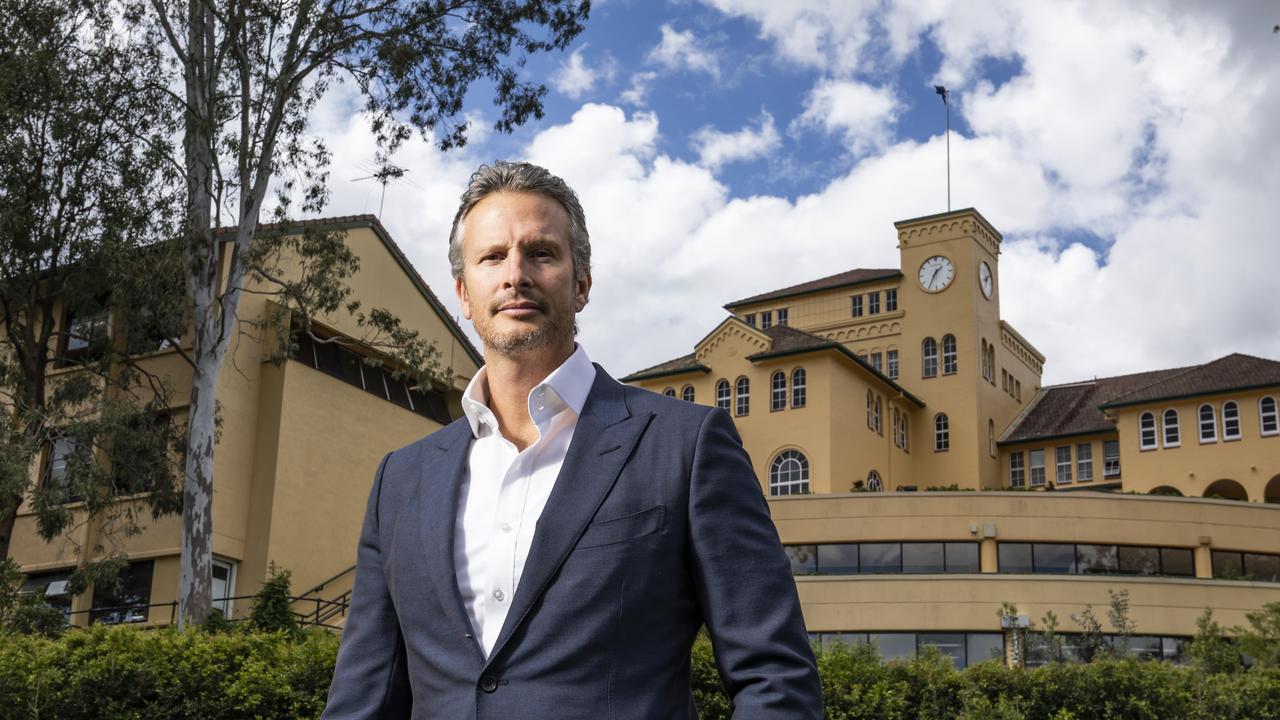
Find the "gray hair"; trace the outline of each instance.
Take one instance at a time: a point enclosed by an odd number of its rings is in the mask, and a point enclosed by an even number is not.
[[[449,256],[453,278],[460,278],[463,272],[462,227],[467,215],[485,197],[498,192],[519,192],[540,194],[558,202],[567,212],[570,222],[570,244],[575,276],[580,279],[589,273],[591,250],[584,212],[576,194],[563,180],[541,167],[527,162],[496,161],[493,165],[481,165],[470,178],[468,186],[461,197],[461,203],[454,219],[449,240]]]

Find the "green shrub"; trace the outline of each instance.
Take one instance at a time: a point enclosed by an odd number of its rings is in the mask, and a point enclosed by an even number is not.
[[[249,621],[253,628],[266,632],[283,632],[287,634],[296,634],[300,628],[291,607],[291,572],[287,570],[279,570],[273,562],[269,566],[269,575],[262,587],[254,596]]]

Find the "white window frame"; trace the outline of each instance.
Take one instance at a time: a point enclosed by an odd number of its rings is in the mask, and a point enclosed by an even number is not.
[[[1094,476],[1093,470],[1092,443],[1079,443],[1076,447],[1076,480],[1080,483],[1092,481]]]
[[[1217,432],[1217,421],[1216,410],[1213,405],[1206,403],[1199,406],[1197,410],[1198,434],[1201,444],[1205,444],[1216,443],[1218,439]],[[1208,410],[1208,418],[1205,417],[1205,410]]]
[[[1161,413],[1161,437],[1164,448],[1179,448],[1181,443],[1180,422],[1179,412],[1173,408],[1168,408]],[[1170,434],[1172,430],[1173,439],[1170,441]],[[1172,413],[1172,422],[1170,422],[1170,417]]]
[[[994,420],[989,418],[988,425],[988,447],[989,455],[993,458],[997,456],[997,452],[994,431]]]
[[[1269,396],[1265,396],[1259,399],[1259,426],[1261,435],[1265,437],[1280,435],[1280,406],[1275,397]],[[1265,410],[1269,400],[1270,410]],[[1267,429],[1267,424],[1271,424],[1271,429]]]
[[[874,410],[874,429],[877,434],[883,436],[883,430],[882,397],[876,393],[875,397]]]
[[[741,376],[736,380],[734,385],[735,395],[735,415],[740,417],[749,415],[750,395],[750,380],[745,376]]]
[[[732,399],[732,385],[727,379],[721,378],[716,385],[716,407],[720,408],[726,411],[731,411],[733,406]]]
[[[1119,441],[1103,441],[1103,449],[1104,479],[1117,477],[1121,477],[1121,459]],[[1116,450],[1114,456],[1109,456],[1107,451],[1109,445]]]
[[[807,403],[807,372],[802,366],[792,371],[791,405],[792,409],[805,407]]]
[[[786,373],[781,370],[777,370],[771,376],[771,391],[770,396],[771,404],[770,411],[778,411],[786,409],[787,403],[787,380]]]
[[[789,324],[789,308],[779,308],[777,311],[777,317],[776,324],[780,326],[785,326]]]
[[[893,312],[897,310],[897,299],[898,292],[896,288],[885,289],[885,312]]]
[[[1234,401],[1225,401],[1222,406],[1222,436],[1224,441],[1233,441],[1240,440],[1242,436],[1242,429],[1238,403]],[[1234,433],[1230,429],[1230,423],[1234,423]],[[1230,415],[1227,413],[1230,409]]]
[[[866,416],[867,428],[874,431],[873,412],[874,398],[874,394],[872,390],[868,389],[867,394],[867,401]]]
[[[871,352],[869,356],[871,366],[878,372],[883,372],[884,367],[883,358],[883,353],[879,351]]]
[[[780,496],[810,494],[810,472],[809,463],[805,455],[796,449],[785,449],[771,460],[769,480],[769,495],[774,496]],[[784,488],[788,492],[781,492]]]
[[[1009,459],[1009,478],[1011,487],[1024,487],[1026,483],[1025,467],[1024,462],[1024,455],[1023,451],[1010,452]]]
[[[899,375],[899,351],[895,349],[886,350],[886,374],[891,379],[897,379]]]
[[[681,391],[681,399],[687,402],[695,402],[696,393],[695,388],[691,385],[685,385]]]
[[[1055,479],[1058,484],[1070,484],[1073,482],[1072,473],[1072,447],[1068,445],[1066,446],[1057,446],[1055,449]]]
[[[673,387],[669,386],[664,389],[662,394],[667,397],[674,398],[676,397],[676,391]]]
[[[1045,451],[1041,448],[1028,451],[1028,477],[1029,485],[1033,487],[1040,487],[1045,485],[1047,480],[1047,473],[1045,463]],[[1037,453],[1039,461],[1037,465]]]
[[[1158,448],[1157,432],[1157,426],[1154,413],[1146,411],[1139,415],[1139,426],[1140,448],[1143,451],[1154,450]]]
[[[921,342],[922,354],[922,378],[928,379],[937,377],[938,371],[938,348],[937,341],[931,337],[927,337]]]
[[[883,492],[883,482],[880,475],[876,470],[872,469],[868,474],[866,485],[867,489],[872,492]]]
[[[867,315],[873,315],[880,314],[881,308],[880,297],[880,293],[878,290],[873,292],[867,293]]]
[[[759,313],[760,319],[760,329],[762,330],[769,329],[773,324],[773,314],[771,309],[767,311],[762,311]]]
[[[935,442],[934,452],[949,452],[949,420],[946,413],[937,413],[934,418]]]
[[[744,316],[745,323],[752,327],[756,327],[757,321],[757,317],[755,313],[749,313]]]
[[[942,365],[941,370],[943,375],[954,375],[958,370],[958,342],[953,334],[948,333],[944,335],[941,342],[942,358]]]
[[[851,296],[851,317],[863,317],[864,313],[864,302],[862,294]]]
[[[220,598],[214,595],[211,586],[212,607],[222,610],[224,617],[230,619],[234,610],[234,602],[231,598],[235,597],[235,588],[237,563],[234,561],[215,557],[211,559],[213,566],[226,568],[228,577],[224,596]]]

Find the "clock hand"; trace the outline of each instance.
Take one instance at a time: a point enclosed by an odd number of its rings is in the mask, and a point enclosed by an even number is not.
[[[933,282],[941,268],[942,267],[937,267],[934,271],[930,278],[929,285],[932,286]]]

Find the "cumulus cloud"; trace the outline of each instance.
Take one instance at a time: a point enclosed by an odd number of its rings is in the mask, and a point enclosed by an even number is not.
[[[728,133],[706,126],[693,133],[692,143],[699,153],[699,165],[715,170],[726,163],[759,158],[776,149],[781,143],[772,115],[763,110],[755,127],[747,126],[735,132]]]
[[[586,45],[574,50],[551,76],[551,83],[560,93],[572,99],[578,99],[595,88],[598,81],[611,82],[616,74],[616,62],[608,56],[596,67],[589,66],[583,56]]]
[[[640,71],[632,75],[629,88],[622,92],[619,99],[623,102],[638,107],[646,107],[648,93],[658,74],[652,71]]]
[[[892,139],[892,128],[901,106],[891,89],[876,87],[856,81],[827,79],[818,83],[810,92],[805,102],[804,110],[792,126],[797,129],[808,126],[819,127],[830,133],[839,133],[847,146],[856,156],[884,146]]]
[[[783,3],[772,0],[702,0],[725,14],[755,21],[759,26],[761,36],[774,42],[781,57],[792,62],[837,74],[845,74],[867,69],[864,60],[864,49],[873,38],[873,18],[883,5],[882,0],[789,0]]]
[[[656,63],[669,70],[687,70],[706,73],[716,78],[720,76],[719,62],[715,52],[702,46],[692,31],[677,31],[669,24],[662,24],[661,29],[662,39],[647,55],[648,61]]]

